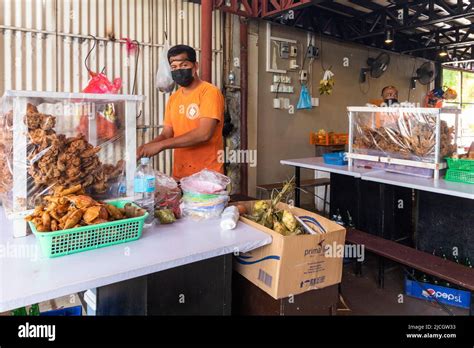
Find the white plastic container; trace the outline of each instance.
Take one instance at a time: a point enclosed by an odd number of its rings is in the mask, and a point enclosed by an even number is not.
[[[221,216],[221,218],[220,227],[224,230],[231,230],[235,228],[240,217],[238,209],[236,206],[230,206],[225,209],[224,210]]]

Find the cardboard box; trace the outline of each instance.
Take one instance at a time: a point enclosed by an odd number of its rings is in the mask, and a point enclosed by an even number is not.
[[[405,293],[409,296],[433,302],[436,302],[435,297],[440,302],[447,305],[468,309],[470,308],[471,293],[468,291],[445,287],[428,283],[414,281],[405,277]]]
[[[234,257],[234,269],[244,277],[276,299],[280,299],[288,296],[295,295],[314,289],[318,289],[337,284],[341,282],[345,239],[345,228],[328,219],[314,213],[298,208],[291,208],[290,211],[296,216],[309,216],[315,218],[328,233],[311,235],[307,234],[295,236],[284,236],[249,219],[241,217],[240,221],[271,235],[273,239],[271,244]],[[244,205],[250,213],[255,201],[233,203]],[[280,209],[289,209],[288,205],[281,203],[276,207]]]

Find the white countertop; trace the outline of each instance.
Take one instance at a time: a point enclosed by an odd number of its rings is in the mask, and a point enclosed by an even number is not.
[[[442,178],[437,180],[401,174],[382,171],[368,173],[363,175],[361,179],[364,180],[387,184],[419,190],[465,198],[470,199],[474,199],[474,184],[459,183],[447,181]]]
[[[359,178],[364,174],[373,171],[373,169],[369,169],[354,167],[350,168],[346,165],[342,166],[336,165],[331,165],[324,163],[323,157],[311,157],[309,158],[294,159],[282,160],[280,162],[281,164],[295,166],[303,168],[323,171],[333,173],[347,175]]]
[[[205,220],[197,222],[187,218],[178,220],[175,224],[154,226],[145,229],[140,240],[50,259],[44,257],[34,235],[16,239],[12,237],[12,222],[6,219],[2,206],[0,209],[0,312],[102,286],[122,281],[237,251],[245,252],[271,243],[272,237],[240,222],[235,230],[222,231],[219,226],[219,220]]]
[[[449,195],[469,199],[474,199],[474,184],[466,184],[447,181],[442,178],[437,180],[389,172],[378,169],[369,169],[353,167],[350,170],[348,166],[338,166],[325,164],[322,157],[312,157],[297,159],[281,160],[280,163],[287,165],[333,173],[352,176],[364,180],[404,187],[441,194]]]

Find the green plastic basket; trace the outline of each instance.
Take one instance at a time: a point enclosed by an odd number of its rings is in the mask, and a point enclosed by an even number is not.
[[[40,243],[43,252],[48,258],[56,257],[122,243],[139,239],[141,236],[144,222],[148,215],[147,212],[144,216],[120,220],[99,224],[87,226],[52,232],[38,232],[33,223],[29,222],[30,228]],[[119,200],[107,203],[122,209],[128,201]]]
[[[452,169],[448,169],[445,178],[445,180],[455,182],[474,184],[474,172],[465,171]]]
[[[458,158],[460,159],[446,157],[448,158],[446,158],[448,164],[448,168],[451,169],[474,172],[474,160],[468,159]]]

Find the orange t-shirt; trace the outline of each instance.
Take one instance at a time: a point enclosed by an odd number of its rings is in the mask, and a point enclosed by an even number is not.
[[[219,151],[223,151],[223,141],[222,132],[224,120],[224,97],[218,88],[207,82],[203,81],[190,94],[184,95],[182,86],[170,96],[165,112],[164,125],[172,127],[175,137],[182,135],[198,127],[200,118],[211,118],[219,121],[212,137],[209,141],[203,144],[190,147],[174,149],[174,155],[173,176],[178,179],[188,176],[200,171],[205,168],[223,173],[223,163],[219,163],[218,159]]]

